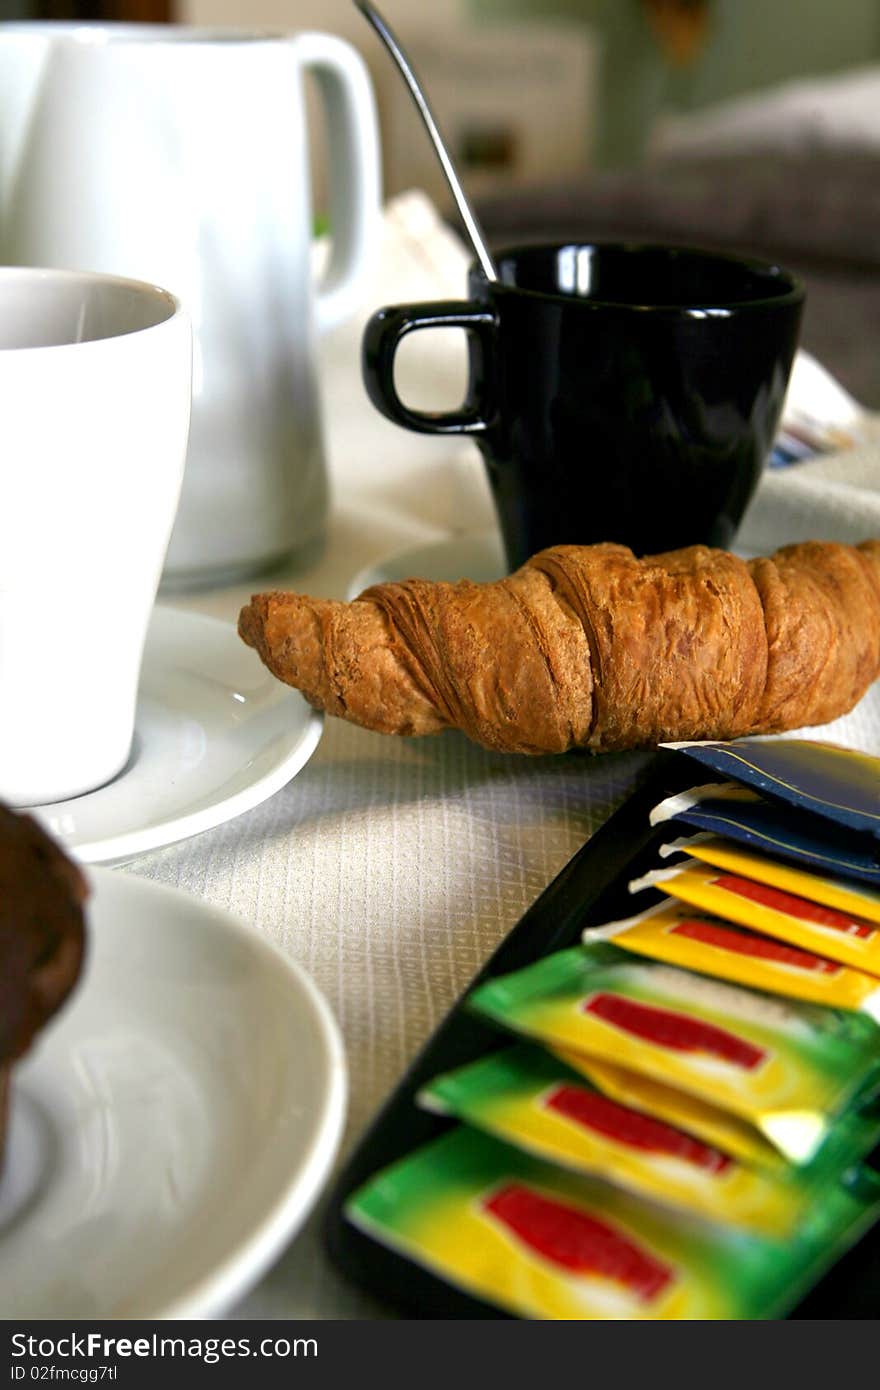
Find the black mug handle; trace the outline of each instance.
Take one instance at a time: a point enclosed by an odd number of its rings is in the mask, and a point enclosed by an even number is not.
[[[384,416],[403,427],[419,433],[445,435],[482,435],[490,428],[493,410],[491,385],[494,341],[497,321],[491,309],[466,301],[450,301],[396,306],[381,309],[372,316],[365,329],[362,350],[362,370],[365,387],[372,403]],[[412,410],[401,401],[394,384],[394,361],[400,341],[410,332],[423,329],[461,327],[471,334],[471,366],[467,399],[458,411],[439,413]]]

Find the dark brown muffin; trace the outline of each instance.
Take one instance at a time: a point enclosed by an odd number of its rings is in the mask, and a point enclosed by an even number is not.
[[[89,889],[83,873],[31,817],[14,813],[0,803],[0,1154],[5,1136],[9,1075],[12,1063],[25,1052],[40,1029],[64,1001],[78,979],[84,955],[85,927],[83,908]]]

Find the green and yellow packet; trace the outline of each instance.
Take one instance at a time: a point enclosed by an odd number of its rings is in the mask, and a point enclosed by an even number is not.
[[[880,1083],[880,1052],[876,1025],[863,1015],[775,998],[636,957],[608,943],[564,949],[517,972],[485,982],[470,995],[470,1007],[495,1023],[546,1044],[606,1061],[691,1094],[748,1120],[792,1162],[807,1163],[823,1143],[837,1115]]]
[[[812,901],[800,894],[721,868],[690,859],[669,867],[651,871],[629,885],[632,892],[654,888],[701,911],[788,943],[805,951],[815,953],[874,976],[880,976],[880,926],[862,916]],[[801,871],[792,871],[799,881]]]
[[[636,916],[586,931],[585,942],[598,935],[624,950],[754,989],[835,1008],[860,1011],[876,1021],[880,1018],[880,979],[822,956],[726,922],[717,917],[668,902],[653,907]]]
[[[787,1237],[804,1218],[812,1195],[797,1168],[773,1175],[745,1165],[723,1151],[666,1122],[610,1098],[552,1055],[527,1044],[497,1052],[435,1079],[420,1091],[418,1101],[427,1110],[455,1117],[537,1157],[606,1181],[662,1204],[693,1212],[705,1219],[747,1229],[775,1239]]]
[[[514,1315],[536,1319],[760,1319],[777,1317],[793,1306],[829,1265],[875,1221],[878,1211],[877,1181],[860,1174],[861,1191],[835,1183],[810,1209],[794,1238],[782,1243],[708,1224],[679,1211],[671,1211],[598,1181],[549,1165],[464,1125],[458,1127],[378,1174],[348,1200],[345,1216],[360,1230],[465,1292]]]
[[[747,788],[730,783],[700,785],[667,798],[650,811],[651,825],[671,823],[686,830],[715,835],[742,845],[751,851],[794,862],[823,874],[880,887],[880,843],[874,836],[851,830],[807,812],[800,812],[780,802],[772,802]],[[690,850],[698,838],[693,835],[678,847]]]
[[[665,745],[682,752],[716,774],[747,786],[763,795],[862,833],[880,837],[880,758],[863,752],[820,741],[792,739],[740,739],[726,742],[682,743]]]
[[[644,1113],[664,1120],[746,1163],[777,1172],[787,1166],[785,1158],[751,1123],[719,1107],[671,1086],[603,1060],[563,1049],[554,1049],[554,1054],[572,1070],[591,1082],[606,1095]],[[865,1141],[852,1149],[853,1156],[864,1156],[880,1136],[880,1119],[866,1135]],[[836,1121],[833,1133],[839,1132],[841,1121]]]
[[[782,1153],[749,1122],[731,1113],[672,1087],[609,1063],[572,1052],[558,1050],[554,1054],[575,1073],[586,1078],[605,1094],[633,1108],[666,1121],[721,1149],[746,1164],[778,1175],[790,1167]],[[836,1117],[809,1162],[797,1165],[798,1179],[812,1187],[827,1183],[831,1177],[866,1158],[880,1144],[880,1096],[874,1092]]]

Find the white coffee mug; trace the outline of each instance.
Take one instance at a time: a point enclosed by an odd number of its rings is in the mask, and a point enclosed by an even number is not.
[[[0,267],[0,660],[0,798],[16,805],[42,804],[75,796],[113,779],[129,758],[142,651],[183,478],[190,408],[191,331],[188,317],[175,296],[150,284],[96,274]]]
[[[193,417],[188,465],[165,575],[170,583],[213,582],[255,572],[320,538],[326,520],[328,489],[315,361],[315,326],[333,325],[353,310],[364,287],[379,218],[379,162],[376,111],[366,67],[351,46],[331,36],[312,33],[290,35],[179,26],[14,24],[0,26],[0,133],[0,252],[7,263],[88,269],[135,276],[169,287],[190,311],[194,333]],[[316,77],[326,112],[332,252],[322,282],[316,288],[311,267],[313,220],[303,83],[306,72]]]

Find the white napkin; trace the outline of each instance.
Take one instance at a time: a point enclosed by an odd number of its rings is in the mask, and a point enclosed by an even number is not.
[[[875,426],[871,431],[872,437],[853,449],[817,458],[783,469],[766,471],[744,518],[737,539],[738,546],[750,553],[764,553],[781,545],[810,539],[829,540],[851,543],[880,537],[880,430]]]
[[[767,469],[742,523],[737,543],[746,552],[761,553],[787,543],[811,539],[832,540],[851,543],[880,536],[880,417],[869,414],[807,352],[797,353],[783,413],[783,428],[806,427],[808,434],[841,439],[841,447],[783,469]]]
[[[370,317],[381,307],[438,300],[463,300],[467,298],[467,270],[471,258],[459,237],[448,227],[429,198],[417,189],[396,196],[385,207],[376,266],[360,310],[352,319],[327,333],[322,344],[322,368],[332,387],[359,362],[363,332]],[[396,364],[396,384],[401,398],[415,409],[453,409],[461,403],[467,386],[467,351],[464,331],[435,329],[412,333],[401,343]],[[324,238],[315,247],[316,269],[320,269],[329,249]],[[363,389],[358,371],[354,385],[362,397]]]

